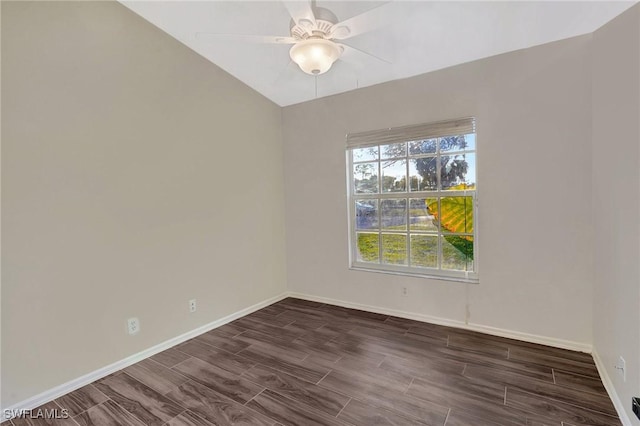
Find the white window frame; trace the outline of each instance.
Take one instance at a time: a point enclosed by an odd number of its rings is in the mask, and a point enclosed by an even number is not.
[[[414,276],[426,278],[474,283],[479,283],[478,240],[478,190],[477,167],[478,161],[477,148],[478,140],[475,128],[475,117],[398,128],[392,128],[369,132],[347,134],[346,154],[347,170],[347,188],[349,236],[349,269],[393,274]],[[411,191],[409,175],[410,158],[420,158],[409,154],[408,148],[405,156],[396,159],[407,159],[406,192],[382,192],[382,177],[381,164],[385,161],[394,159],[382,159],[378,154],[378,193],[355,193],[355,185],[352,167],[360,162],[353,162],[353,149],[368,147],[378,147],[394,143],[440,138],[474,133],[476,145],[473,150],[465,150],[455,151],[454,155],[463,154],[475,154],[476,167],[475,190],[447,190]],[[473,233],[456,235],[473,235],[473,271],[463,271],[442,269],[442,238],[444,234],[441,229],[434,233],[423,235],[438,235],[438,268],[411,266],[410,235],[422,233],[410,230],[410,198],[437,198],[471,196],[473,209],[474,221]],[[378,200],[377,218],[379,226],[377,231],[371,231],[378,233],[379,263],[358,261],[356,200]],[[380,201],[385,199],[407,199],[407,229],[403,231],[382,231]],[[405,235],[407,243],[407,265],[382,264],[383,257],[382,248],[382,234],[394,234]],[[439,180],[440,172],[440,152],[439,144],[436,154],[437,175]],[[433,154],[425,154],[424,157],[433,157]],[[459,127],[465,130],[455,131]]]

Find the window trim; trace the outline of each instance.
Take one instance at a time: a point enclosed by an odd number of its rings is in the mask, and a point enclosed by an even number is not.
[[[346,160],[346,175],[347,181],[349,269],[351,270],[407,276],[446,281],[453,281],[474,284],[479,283],[479,257],[478,242],[479,238],[478,219],[479,192],[477,174],[478,155],[477,146],[477,135],[474,117],[464,119],[452,120],[415,126],[407,126],[400,128],[391,128],[378,131],[378,138],[375,131],[347,135]],[[440,265],[436,268],[419,267],[406,265],[398,265],[358,261],[357,244],[357,219],[355,203],[356,199],[369,199],[382,200],[386,198],[393,199],[407,199],[407,203],[412,198],[428,198],[443,197],[448,196],[471,196],[474,218],[474,238],[473,245],[474,255],[473,262],[474,268],[473,272],[440,269]],[[354,162],[352,152],[355,149],[423,139],[430,139],[471,133],[475,134],[476,145],[474,150],[461,150],[450,153],[453,155],[474,153],[476,164],[475,187],[473,191],[463,190],[444,191],[440,190],[422,191],[410,191],[408,173],[406,192],[381,192],[382,188],[378,187],[379,193],[354,194],[353,164],[372,162],[368,161]],[[424,134],[417,138],[415,132],[408,132],[413,138],[407,139],[405,129],[423,129],[447,127],[448,123],[455,127],[463,124],[463,131],[452,134]],[[410,227],[405,231],[387,232],[380,229],[374,232],[379,235],[386,234],[398,234],[407,236],[407,245],[410,245]],[[432,154],[427,154],[416,157],[409,156],[407,151],[407,156],[398,158],[414,158],[436,156]],[[440,231],[436,234],[439,239],[448,233]],[[439,241],[438,247],[439,263],[441,260],[441,250]],[[383,160],[379,156],[377,161],[380,168]],[[471,132],[464,124],[471,122]],[[381,172],[379,168],[378,175],[379,183],[381,178]],[[397,134],[392,140],[387,136]],[[407,215],[411,209],[407,205]],[[378,256],[383,256],[381,250]],[[382,244],[380,237],[378,244]]]

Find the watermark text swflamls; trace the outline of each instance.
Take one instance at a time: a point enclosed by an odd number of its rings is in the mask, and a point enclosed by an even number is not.
[[[4,418],[14,418],[37,419],[66,419],[70,417],[67,409],[54,409],[39,408],[35,409],[28,410],[24,409],[7,409],[3,410]]]

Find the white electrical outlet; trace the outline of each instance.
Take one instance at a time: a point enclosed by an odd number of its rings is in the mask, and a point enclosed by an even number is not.
[[[618,372],[622,377],[623,381],[626,382],[626,363],[625,359],[621,356],[620,356],[617,364],[615,367],[618,371]]]
[[[402,296],[406,296],[405,297],[408,295],[408,291],[407,287],[402,287]]]
[[[197,308],[196,301],[196,299],[193,299],[189,301],[189,310],[191,313],[196,312]]]
[[[138,318],[129,318],[127,321],[127,326],[128,334],[132,335],[137,334],[140,330],[140,323]]]

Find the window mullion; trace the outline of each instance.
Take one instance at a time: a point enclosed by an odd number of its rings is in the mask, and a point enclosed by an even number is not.
[[[442,250],[442,222],[441,199],[440,193],[442,189],[441,186],[441,162],[440,143],[441,139],[437,137],[436,142],[436,189],[438,193],[437,202],[438,225],[437,248],[437,266],[439,270],[442,270],[442,259],[443,255]]]
[[[437,197],[438,220],[437,247],[437,253],[438,263],[437,265],[439,270],[442,270],[442,259],[443,255],[442,244],[442,220],[441,201],[441,197]]]
[[[383,265],[383,254],[382,229],[382,207],[381,198],[379,197],[382,192],[382,181],[383,183],[382,174],[381,160],[380,145],[378,148],[378,213],[378,246],[379,254],[378,263]]]
[[[406,203],[406,241],[406,246],[407,266],[411,267],[410,229],[410,202],[411,198],[407,194]],[[409,161],[410,161],[408,157],[409,151],[408,143],[405,142],[405,152],[407,155],[406,162],[406,193],[410,195],[410,190]]]

